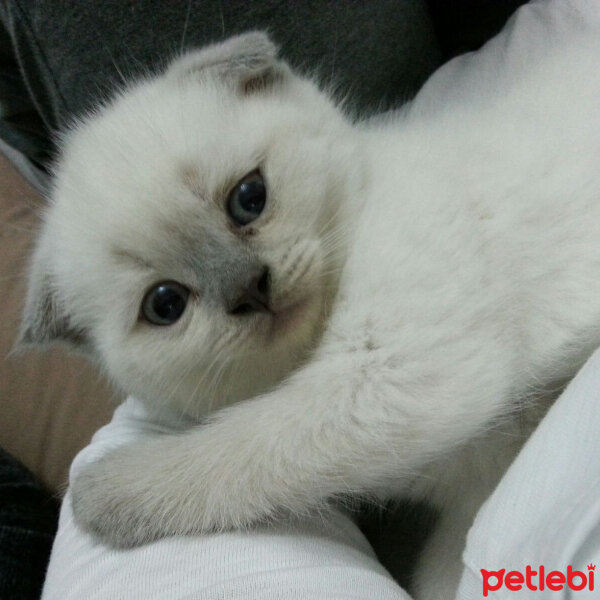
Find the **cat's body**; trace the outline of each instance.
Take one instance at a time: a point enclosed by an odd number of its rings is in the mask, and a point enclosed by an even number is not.
[[[572,376],[600,340],[600,118],[584,127],[563,112],[568,101],[590,108],[600,95],[598,77],[586,97],[568,98],[568,88],[544,97],[543,114],[538,114],[540,98],[515,90],[497,107],[419,115],[410,110],[371,127],[352,126],[312,85],[291,75],[274,57],[271,45],[257,33],[194,56],[179,66],[177,86],[164,78],[134,90],[74,134],[58,174],[56,199],[38,249],[24,329],[25,340],[56,336],[84,338],[120,385],[151,403],[164,402],[197,418],[214,406],[258,395],[216,413],[209,422],[184,434],[159,438],[117,451],[94,465],[73,484],[74,511],[81,523],[110,542],[130,546],[166,535],[248,525],[286,509],[299,514],[341,494],[426,498],[442,511],[440,525],[424,554],[417,578],[418,599],[450,598],[458,580],[464,536],[478,507],[493,488],[546,407],[540,398]],[[153,281],[185,279],[194,268],[200,282],[185,281],[193,290],[215,274],[205,264],[235,275],[237,265],[268,264],[272,298],[283,307],[280,314],[234,315],[220,309],[216,291],[169,328],[150,328],[138,320],[140,295]],[[221,207],[213,206],[196,223],[196,207],[259,166],[269,189],[265,212],[243,231],[228,226]],[[138,296],[106,310],[107,302],[128,294],[127,285],[139,287]],[[237,252],[240,260],[215,258],[219,250]],[[538,118],[553,124],[540,141]],[[123,144],[127,147],[117,165],[110,157]],[[209,340],[198,333],[212,327]],[[531,73],[542,82],[548,73]],[[75,214],[81,202],[87,215]]]

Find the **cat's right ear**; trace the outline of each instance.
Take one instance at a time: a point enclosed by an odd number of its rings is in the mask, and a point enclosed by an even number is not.
[[[84,331],[73,326],[67,313],[62,306],[47,267],[47,254],[41,244],[35,251],[30,269],[26,299],[19,335],[14,348],[17,352],[32,346],[42,346],[56,342],[67,343],[83,351],[88,347],[88,339]]]
[[[180,78],[215,76],[229,84],[239,92],[245,95],[269,89],[285,80],[291,73],[286,63],[278,59],[278,48],[266,33],[255,31],[232,37],[222,42],[208,46],[198,51],[189,53],[173,62],[167,72],[168,76]]]

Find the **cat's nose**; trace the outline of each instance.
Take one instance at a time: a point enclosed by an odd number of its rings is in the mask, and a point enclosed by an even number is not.
[[[228,313],[232,315],[242,315],[260,312],[271,312],[269,304],[270,280],[270,275],[268,267],[264,267],[261,272],[252,278],[248,284],[247,284],[233,296],[233,302],[229,303]]]

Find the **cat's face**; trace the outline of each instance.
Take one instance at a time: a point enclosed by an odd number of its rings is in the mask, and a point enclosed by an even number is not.
[[[176,61],[165,75],[135,87],[69,134],[57,173],[53,203],[47,215],[33,265],[23,331],[24,340],[39,341],[64,336],[87,344],[99,357],[112,377],[129,393],[194,414],[266,390],[304,359],[320,335],[335,288],[343,251],[340,242],[340,208],[356,185],[355,149],[346,142],[348,126],[326,97],[276,59],[273,46],[262,34],[249,34]]]

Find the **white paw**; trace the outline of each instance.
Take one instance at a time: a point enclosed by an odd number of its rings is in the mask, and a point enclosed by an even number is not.
[[[177,436],[166,436],[116,450],[88,466],[75,480],[71,487],[72,505],[76,522],[83,528],[110,546],[124,548],[139,546],[165,537],[196,534],[246,527],[257,521],[274,516],[273,505],[267,501],[246,456],[234,469],[235,460],[229,462],[214,449],[204,460],[200,447],[193,452],[186,451]]]
[[[141,492],[135,472],[127,472],[127,461],[122,450],[118,450],[90,465],[76,478],[71,487],[71,501],[75,519],[79,526],[110,546],[121,548],[135,547],[169,535],[167,529],[158,514],[150,515],[146,497]]]

